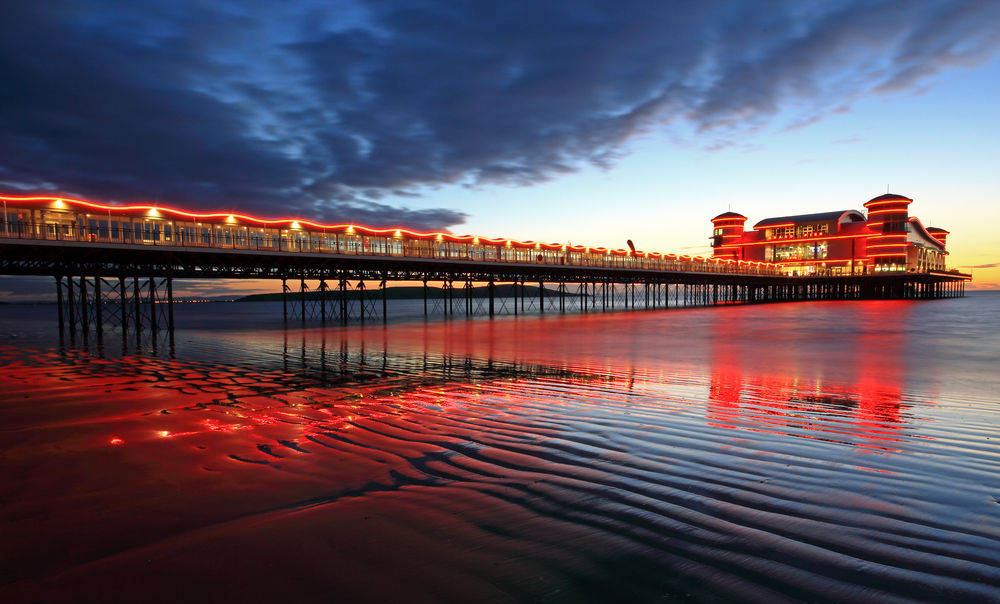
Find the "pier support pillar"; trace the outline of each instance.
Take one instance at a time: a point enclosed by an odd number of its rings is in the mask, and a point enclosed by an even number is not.
[[[64,332],[64,319],[63,296],[62,276],[55,276],[56,283],[57,303],[57,316],[60,338]]]
[[[365,322],[366,307],[365,306],[365,291],[366,287],[364,281],[359,281],[357,288],[359,301],[360,315],[360,320],[362,324]]]
[[[82,275],[81,274],[79,283],[80,293],[80,309],[81,327],[85,338],[89,330],[89,322],[87,302],[87,295],[86,276]]]
[[[69,329],[71,334],[75,333],[76,323],[76,310],[74,290],[74,285],[72,275],[67,275],[67,289],[68,309]]]
[[[174,330],[174,314],[173,303],[172,280],[171,276],[166,276],[167,302],[168,328],[172,339]]]
[[[120,298],[119,300],[120,304],[121,324],[122,328],[123,342],[128,331],[128,304],[126,280],[125,275],[120,275],[118,279],[119,281],[119,286],[118,286]]]
[[[300,278],[300,304],[301,322],[305,324],[306,318],[306,286],[304,278]]]
[[[327,316],[326,309],[326,292],[328,289],[328,285],[325,278],[321,278],[319,285],[320,305],[321,323],[325,324]]]
[[[156,302],[156,286],[154,277],[150,276],[148,284],[148,294],[150,318],[151,332],[155,335],[158,329]]]
[[[382,303],[383,323],[387,323],[387,278],[384,276],[380,283],[379,287],[381,291],[382,297]]]
[[[488,284],[489,304],[489,317],[493,319],[495,312],[495,282],[491,279]]]
[[[103,313],[101,279],[100,275],[95,275],[94,282],[94,301],[95,325],[98,342],[103,342]]]
[[[340,278],[339,285],[340,316],[342,324],[346,324],[348,320],[348,310],[346,294],[347,286],[347,282],[345,278]]]
[[[287,294],[288,288],[287,283],[287,279],[283,277],[281,280],[282,282],[282,295],[283,315],[283,319],[287,321]]]

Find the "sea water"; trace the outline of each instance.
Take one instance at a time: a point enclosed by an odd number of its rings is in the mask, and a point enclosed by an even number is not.
[[[412,307],[388,324],[349,325],[281,322],[279,303],[177,304],[175,336],[105,332],[103,339],[57,336],[54,306],[0,306],[0,601],[530,601],[557,602],[645,601],[1000,601],[1000,294],[983,292],[948,300],[807,302],[691,309],[424,320]]]

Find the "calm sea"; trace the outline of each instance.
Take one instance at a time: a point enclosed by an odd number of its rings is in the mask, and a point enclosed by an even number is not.
[[[819,302],[717,308],[426,321],[415,318],[383,325],[283,327],[274,303],[179,305],[174,343],[116,337],[58,343],[53,306],[0,306],[0,601],[550,602],[669,601],[1000,602],[1000,293],[973,293],[959,300]]]

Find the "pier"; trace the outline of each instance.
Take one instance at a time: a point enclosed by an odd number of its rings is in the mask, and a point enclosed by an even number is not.
[[[421,233],[402,228],[377,229],[353,224],[327,225],[300,219],[269,220],[232,213],[199,214],[158,206],[113,206],[66,198],[0,196],[4,204],[0,243],[0,275],[46,275],[54,278],[59,330],[103,333],[106,328],[120,328],[122,332],[174,330],[174,279],[271,279],[281,283],[283,320],[349,323],[388,320],[388,284],[416,284],[421,287],[425,316],[481,315],[490,317],[532,312],[585,312],[815,300],[928,299],[962,296],[970,275],[938,269],[881,271],[873,274],[839,274],[817,270],[807,275],[790,275],[780,263],[673,254],[438,233]]]

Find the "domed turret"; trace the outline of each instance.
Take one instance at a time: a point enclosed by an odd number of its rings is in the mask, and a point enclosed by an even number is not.
[[[728,259],[738,259],[739,248],[738,243],[744,232],[744,225],[747,219],[744,215],[733,212],[726,212],[715,217],[711,220],[714,228],[711,243],[713,250],[713,257]]]
[[[907,240],[908,206],[913,200],[900,195],[888,193],[869,200],[864,205],[868,210],[868,228],[878,234],[867,241],[868,257],[872,259],[874,271],[886,271],[905,270],[907,257]]]
[[[930,234],[943,245],[946,245],[946,241],[947,235],[951,233],[943,228],[935,227],[929,227],[925,230]]]

